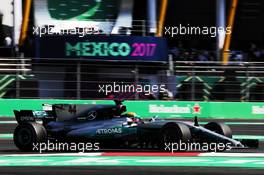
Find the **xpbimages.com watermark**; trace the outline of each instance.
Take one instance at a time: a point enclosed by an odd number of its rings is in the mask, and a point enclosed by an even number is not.
[[[99,88],[98,92],[107,95],[111,93],[128,93],[126,92],[132,93],[130,92],[137,93],[144,93],[145,95],[149,95],[155,93],[162,93],[166,91],[165,86],[164,84],[156,85],[151,85],[145,84],[147,85],[136,84],[138,85],[130,84],[126,84],[122,82],[120,83],[113,82],[112,84],[99,84],[98,87]]]
[[[103,34],[103,30],[101,28],[94,26],[96,27],[77,27],[69,29],[59,29],[54,26],[56,25],[45,25],[43,26],[35,26],[32,28],[33,32],[33,35],[41,37],[43,36],[52,35],[76,35],[80,37],[83,37],[87,35],[96,35]]]
[[[180,140],[179,142],[175,143],[164,143],[165,149],[165,151],[173,152],[184,151],[197,151],[197,150],[206,152],[210,151],[211,152],[223,151],[227,150],[227,151],[232,149],[232,144],[230,143],[220,143],[222,142],[217,143],[211,142],[213,143],[201,142],[203,143],[197,142],[183,142]]]
[[[97,151],[100,149],[99,144],[100,143],[89,143],[91,142],[84,143],[80,143],[70,142],[72,143],[64,142],[56,142],[58,141],[52,142],[48,140],[47,142],[37,143],[33,143],[33,151],[37,151],[40,153],[44,152],[45,151],[63,151],[68,152],[66,151],[80,152],[85,153],[83,152],[90,151]]]
[[[211,37],[216,37],[217,35],[224,34],[230,35],[232,32],[231,27],[214,27],[202,26],[204,27],[198,26],[190,26],[189,24],[185,25],[180,24],[177,26],[168,26],[164,27],[164,32],[165,36],[176,37],[174,36],[181,35],[208,35]]]

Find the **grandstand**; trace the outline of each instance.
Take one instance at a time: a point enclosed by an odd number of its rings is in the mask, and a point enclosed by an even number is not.
[[[22,19],[10,24],[5,24],[3,20],[9,12],[5,11],[0,19],[1,24],[0,31],[1,55],[0,64],[0,98],[37,98],[72,99],[98,99],[121,98],[135,100],[161,99],[160,93],[154,93],[149,96],[145,93],[131,92],[113,93],[109,95],[100,93],[98,87],[103,84],[111,84],[115,83],[133,85],[165,85],[167,90],[174,95],[169,100],[192,101],[263,101],[262,95],[264,91],[263,66],[262,62],[264,57],[263,44],[264,39],[263,26],[260,22],[264,15],[264,3],[259,0],[238,2],[234,0],[229,3],[223,0],[206,0],[202,3],[197,1],[161,0],[150,1],[128,0],[70,0],[28,0],[24,1],[15,1],[14,6],[10,3],[5,3],[5,7],[20,9],[22,15],[16,11],[14,19]],[[179,26],[180,24],[198,26],[228,26],[232,27],[232,34],[229,39],[227,35],[212,37],[205,35],[179,35],[172,37],[166,35],[164,28],[170,26]],[[44,32],[42,36],[36,35],[36,30],[39,26],[38,32]],[[130,48],[138,50],[133,55]],[[8,38],[12,38],[12,42],[8,44]],[[91,33],[84,35],[84,30]],[[19,23],[21,30],[17,30]]]

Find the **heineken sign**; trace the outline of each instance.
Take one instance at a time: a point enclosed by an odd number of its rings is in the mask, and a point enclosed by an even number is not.
[[[199,104],[195,104],[194,106],[189,104],[184,106],[172,105],[162,105],[150,104],[149,107],[149,113],[162,113],[179,114],[199,114],[201,109],[200,105]]]
[[[262,114],[263,116],[264,112],[264,106],[252,106],[252,114]]]
[[[67,36],[61,36],[55,35],[53,36],[44,36],[36,38],[36,40],[38,47],[36,47],[36,56],[40,58],[74,58],[108,60],[129,60],[134,61],[138,60],[149,61],[167,61],[167,44],[166,39],[158,37],[150,37],[128,36],[114,36],[92,35],[81,37],[71,35]]]

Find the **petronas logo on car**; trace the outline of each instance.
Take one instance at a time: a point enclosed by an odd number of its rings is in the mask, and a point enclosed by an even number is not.
[[[122,133],[122,129],[120,128],[112,128],[108,129],[100,129],[96,130],[96,134],[118,134]]]

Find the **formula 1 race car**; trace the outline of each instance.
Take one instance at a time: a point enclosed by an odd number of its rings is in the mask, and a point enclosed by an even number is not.
[[[223,123],[210,122],[203,126],[200,126],[196,116],[194,122],[181,121],[175,120],[165,120],[154,117],[149,120],[143,120],[134,113],[130,112],[126,113],[126,107],[120,100],[115,100],[115,104],[111,105],[81,104],[64,104],[44,105],[44,111],[20,110],[14,112],[18,125],[14,132],[14,144],[22,151],[32,151],[34,143],[44,143],[51,140],[70,142],[97,142],[106,147],[111,145],[118,146],[124,145],[129,146],[136,146],[138,148],[153,148],[163,150],[170,145],[174,143],[223,143],[233,147],[245,148],[249,146],[255,146],[259,143],[245,140],[238,141],[232,138],[232,133],[230,128]]]

